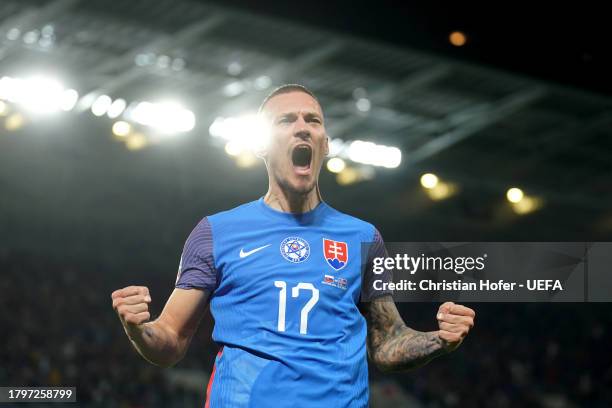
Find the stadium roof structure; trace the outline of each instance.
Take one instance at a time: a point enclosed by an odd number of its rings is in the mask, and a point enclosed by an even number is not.
[[[325,110],[330,137],[345,140],[368,140],[401,148],[403,160],[398,169],[376,169],[382,176],[366,186],[373,193],[360,199],[360,204],[382,218],[387,214],[423,218],[423,227],[435,222],[440,228],[451,220],[459,228],[477,228],[494,222],[505,223],[490,207],[491,202],[502,201],[507,187],[517,185],[546,199],[551,214],[546,224],[552,236],[559,226],[554,216],[574,214],[563,221],[602,234],[610,234],[612,198],[612,99],[576,89],[567,88],[410,49],[403,49],[201,2],[169,0],[147,1],[8,0],[0,2],[0,75],[13,75],[35,66],[60,71],[82,95],[106,94],[128,100],[145,100],[168,94],[177,96],[197,115],[197,125],[192,133],[209,140],[208,128],[216,117],[236,115],[255,109],[272,86],[290,82],[305,84],[319,97]],[[424,216],[425,200],[405,201],[417,191],[419,175],[429,170],[463,187],[461,197]],[[337,189],[338,199],[356,197],[360,194],[349,187]],[[359,109],[355,101],[367,98],[367,108]],[[53,32],[42,43],[44,27]],[[393,199],[379,200],[385,194]]]

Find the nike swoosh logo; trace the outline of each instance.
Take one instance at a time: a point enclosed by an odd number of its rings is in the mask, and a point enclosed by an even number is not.
[[[272,244],[268,244],[263,246],[262,246],[246,252],[241,248],[239,256],[241,257],[239,258],[244,258],[249,256],[271,245]]]

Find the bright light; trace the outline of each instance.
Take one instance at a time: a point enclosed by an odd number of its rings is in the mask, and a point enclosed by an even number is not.
[[[171,102],[152,103],[150,102],[140,102],[132,109],[129,115],[132,120],[143,125],[151,127],[164,133],[188,132],[194,128],[196,119],[194,113],[190,110],[184,108],[177,103]]]
[[[41,114],[47,114],[57,112],[61,107],[62,98],[65,91],[60,82],[52,78],[38,77],[34,77],[26,79],[17,78],[13,78],[5,76],[0,79],[0,98],[17,104],[32,113]]]
[[[335,173],[340,173],[346,166],[346,165],[345,161],[340,158],[335,157],[330,159],[329,159],[327,163],[327,168],[330,172]]]
[[[347,145],[346,144],[342,139],[336,138],[332,138],[329,142],[329,155],[332,156],[337,156],[341,154],[345,149]]]
[[[77,102],[79,96],[77,91],[73,89],[66,89],[62,94],[60,102],[60,108],[65,111],[69,111],[73,109]]]
[[[358,110],[362,112],[366,112],[370,110],[371,108],[371,103],[369,99],[365,98],[359,98],[356,102],[356,106]]]
[[[437,184],[438,186],[439,178],[434,174],[430,173],[426,173],[421,176],[420,181],[421,185],[425,188],[428,189],[432,189],[436,187]]]
[[[269,127],[265,120],[259,115],[255,114],[247,114],[242,116],[225,118],[221,117],[216,118],[209,128],[209,132],[211,136],[232,142],[236,146],[240,146],[240,150],[249,150],[255,153],[259,152],[265,149],[269,143],[270,131]]]
[[[230,97],[234,97],[239,95],[243,93],[245,89],[245,87],[243,83],[239,81],[234,81],[227,84],[223,87],[223,92],[225,96]]]
[[[247,168],[251,167],[255,165],[259,162],[256,156],[251,152],[247,151],[242,151],[236,158],[236,163],[238,167],[243,168]]]
[[[180,71],[185,68],[186,63],[184,59],[182,58],[176,58],[172,61],[171,68],[176,71]]]
[[[351,160],[355,162],[389,168],[397,168],[401,162],[401,151],[396,147],[386,146],[364,141],[356,140],[351,143],[348,149],[348,155]]]
[[[238,62],[234,61],[229,64],[227,68],[227,71],[229,75],[235,76],[239,75],[242,71],[243,69],[242,65]]]
[[[455,184],[439,181],[438,181],[434,187],[425,190],[430,198],[435,201],[439,201],[448,198],[452,196],[456,193],[458,189]]]
[[[367,97],[367,93],[366,89],[362,88],[363,87],[358,87],[353,90],[353,96],[356,100],[358,99],[365,98]]]
[[[112,103],[112,99],[107,95],[101,95],[96,98],[91,107],[91,110],[94,115],[99,117],[106,114]]]
[[[8,113],[9,109],[8,105],[5,102],[1,101],[0,102],[0,116],[4,116]]]
[[[506,195],[508,201],[512,203],[517,203],[524,199],[524,194],[522,190],[519,188],[514,187],[509,189],[508,188]]]
[[[135,58],[135,64],[139,66],[143,66],[150,65],[154,62],[155,58],[155,55],[151,53],[146,54],[142,53],[138,54]]]
[[[119,98],[112,102],[112,103],[108,109],[107,114],[109,118],[113,119],[119,117],[123,112],[126,108],[127,104],[125,100],[121,98]]]
[[[243,150],[242,146],[238,142],[232,141],[230,141],[226,143],[225,147],[225,151],[228,155],[232,156],[236,156],[240,154]]]
[[[359,173],[355,168],[347,167],[339,173],[338,173],[336,177],[336,181],[341,185],[349,185],[360,181]]]
[[[464,46],[467,41],[465,34],[459,31],[453,31],[449,36],[449,40],[452,45],[459,47]]]
[[[514,212],[520,215],[525,215],[535,211],[542,207],[542,200],[536,197],[524,196],[520,201],[512,204],[512,209],[513,207]]]
[[[8,39],[13,41],[18,39],[21,34],[20,30],[17,28],[11,28],[7,33],[6,35]]]
[[[22,90],[21,97],[19,103],[32,112],[44,114],[45,113],[50,113],[58,110],[60,100],[61,100],[64,90],[63,86],[57,80],[41,77],[35,77],[25,81],[25,86]]]
[[[258,90],[264,90],[271,86],[271,79],[269,76],[263,75],[255,79],[254,83],[254,87]]]
[[[147,146],[147,140],[145,136],[143,134],[139,133],[133,133],[126,138],[126,146],[128,149],[133,151],[140,150]]]
[[[169,56],[165,55],[159,55],[157,59],[157,66],[162,69],[164,69],[168,68],[171,62],[171,58]]]
[[[131,131],[131,126],[128,122],[122,121],[118,121],[113,124],[112,129],[113,134],[114,134],[119,137],[124,137],[128,135]]]
[[[25,124],[25,120],[24,116],[20,113],[16,112],[7,117],[5,123],[5,128],[10,131],[14,131],[19,129],[20,128]]]
[[[28,44],[32,44],[38,41],[39,35],[39,34],[38,30],[31,30],[33,31],[29,31],[24,34],[23,39],[24,43]]]
[[[16,79],[7,76],[3,76],[0,80],[0,98],[6,100],[14,102],[17,100],[19,89],[20,82]]]

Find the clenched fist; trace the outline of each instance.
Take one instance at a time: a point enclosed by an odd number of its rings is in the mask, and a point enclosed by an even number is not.
[[[440,306],[437,314],[437,318],[439,326],[438,334],[444,343],[445,348],[448,352],[456,349],[467,335],[469,331],[474,325],[475,311],[470,308],[450,302],[445,302]]]
[[[111,296],[112,298],[113,307],[118,314],[125,329],[128,332],[134,329],[138,326],[146,322],[150,319],[149,309],[148,305],[151,301],[148,288],[143,286],[130,286],[125,288],[114,291]]]

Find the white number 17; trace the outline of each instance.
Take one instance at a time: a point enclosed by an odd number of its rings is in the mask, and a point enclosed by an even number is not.
[[[312,296],[308,302],[304,306],[301,311],[300,320],[300,334],[307,334],[308,318],[308,314],[310,311],[319,300],[319,290],[312,285],[314,284],[301,282],[292,288],[292,298],[298,298],[300,289],[312,291]],[[287,293],[287,283],[284,281],[275,281],[274,283],[275,287],[280,288],[279,296],[278,319],[278,331],[285,332],[285,326],[286,303]]]

